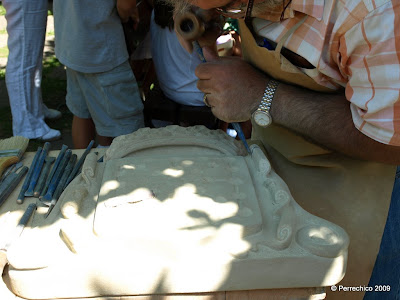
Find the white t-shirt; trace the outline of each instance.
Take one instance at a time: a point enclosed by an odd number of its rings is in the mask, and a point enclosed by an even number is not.
[[[166,97],[181,104],[193,106],[204,106],[203,97],[204,95],[196,86],[198,78],[194,74],[196,66],[202,62],[195,51],[191,54],[186,51],[181,45],[174,31],[170,31],[168,27],[163,29],[154,22],[154,11],[151,17],[150,31],[151,35],[151,48],[153,60],[159,84]]]

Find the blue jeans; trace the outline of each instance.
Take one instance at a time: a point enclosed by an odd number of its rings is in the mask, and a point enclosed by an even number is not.
[[[13,130],[13,135],[20,135],[32,139],[38,138],[48,133],[50,129],[44,120],[44,116],[41,87],[42,71],[42,64],[43,52],[47,22],[47,14],[48,0],[3,0],[2,3],[6,11],[5,17],[7,21],[8,42],[9,54],[6,69],[6,82],[12,114]]]
[[[382,239],[378,256],[370,279],[369,286],[373,288],[374,291],[370,292],[366,292],[364,300],[372,300],[376,299],[383,300],[387,299],[394,300],[400,299],[400,165],[397,169],[395,181],[388,215]],[[389,286],[391,291],[378,291],[379,289],[386,290]]]

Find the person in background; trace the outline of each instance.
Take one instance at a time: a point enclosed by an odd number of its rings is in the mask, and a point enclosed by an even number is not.
[[[179,41],[176,33],[174,30],[173,6],[162,0],[153,1],[154,9],[152,13],[150,25],[151,41],[151,48],[152,56],[159,84],[165,95],[170,99],[183,105],[196,106],[205,106],[203,99],[204,95],[197,87],[197,78],[194,73],[197,66],[202,63],[198,54],[194,50],[191,54],[183,48]],[[223,56],[233,55],[240,56],[240,43],[234,42],[232,47],[227,51],[224,51]],[[225,33],[218,38],[215,36],[217,45],[220,38],[228,38],[233,39],[231,35],[233,33],[237,42],[239,39],[238,35],[233,32]]]
[[[109,146],[114,138],[121,135],[128,134],[144,126],[143,107],[136,81],[128,61],[128,53],[121,21],[125,22],[130,18],[137,22],[138,18],[135,0],[67,0],[54,0],[53,5],[55,24],[55,46],[56,57],[66,66],[67,80],[67,91],[66,102],[69,109],[73,114],[72,135],[75,148],[86,148],[90,141],[97,137],[98,145],[104,147]]]
[[[190,106],[205,106],[204,99],[204,93],[197,88],[197,78],[195,74],[195,69],[202,61],[196,51],[190,53],[182,46],[174,29],[173,6],[162,0],[156,0],[152,2],[154,7],[151,17],[150,25],[151,45],[151,52],[159,86],[165,96],[169,99],[180,104]],[[217,32],[219,33],[206,42],[209,43],[216,43],[215,51],[217,51],[218,55],[227,56],[233,55],[237,56],[241,56],[240,41],[240,37],[234,31],[228,32],[223,32],[222,30]],[[228,124],[224,123],[220,123],[221,128],[236,137],[236,132],[228,128]],[[223,43],[230,39],[231,45],[229,48],[223,49]],[[245,131],[249,135],[251,130],[251,126]],[[153,123],[157,121],[153,119]]]
[[[196,52],[188,53],[181,45],[174,30],[173,11],[173,7],[161,0],[154,0],[154,9],[151,18],[150,26],[151,42],[151,49],[153,61],[159,85],[166,97],[180,104],[194,106],[204,106],[203,98],[204,94],[197,87],[197,78],[194,73],[195,69],[201,62],[200,58]]]
[[[43,53],[47,20],[47,14],[48,0],[3,0],[2,3],[6,11],[5,17],[7,21],[8,43],[9,54],[6,69],[6,83],[12,115],[13,132],[14,136],[23,136],[30,139],[37,139],[43,141],[53,141],[61,138],[61,134],[59,130],[52,129],[45,123],[45,119],[57,119],[61,117],[61,113],[56,110],[47,108],[42,99],[41,83],[42,77],[42,67]]]

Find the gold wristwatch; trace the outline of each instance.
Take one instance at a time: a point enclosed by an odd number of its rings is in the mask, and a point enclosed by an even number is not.
[[[276,80],[271,79],[268,83],[265,90],[260,104],[256,111],[252,114],[252,116],[256,124],[264,128],[269,126],[272,122],[272,118],[270,112],[272,100],[273,100],[275,92],[279,83],[280,82],[274,81]]]

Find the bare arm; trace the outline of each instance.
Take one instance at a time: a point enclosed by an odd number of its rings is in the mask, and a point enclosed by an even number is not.
[[[139,18],[138,11],[136,5],[136,0],[117,0],[117,10],[122,22],[127,22],[130,16],[132,18],[135,23],[139,23]]]
[[[400,165],[400,147],[386,145],[369,138],[355,128],[350,111],[350,104],[343,94],[325,94],[286,84],[280,83],[272,103],[271,114],[274,122],[292,130],[322,146],[355,158],[393,164]],[[209,63],[199,65],[195,73],[199,77],[198,88],[208,94],[208,102],[213,106],[212,111],[220,119],[228,122],[248,120],[253,112],[258,106],[269,78],[238,58],[222,58],[212,57],[212,53],[205,49],[206,58]]]
[[[275,123],[293,130],[319,144],[331,149],[352,157],[386,163],[400,165],[400,147],[387,145],[376,141],[368,137],[359,131],[354,125],[351,114],[350,105],[343,94],[327,94],[319,93],[305,89],[281,83],[277,90],[271,109],[271,114]]]

